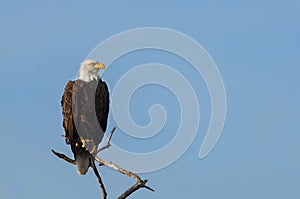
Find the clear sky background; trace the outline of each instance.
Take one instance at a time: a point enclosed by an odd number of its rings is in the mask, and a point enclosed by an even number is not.
[[[300,0],[274,1],[267,0],[237,1],[139,1],[135,0],[123,1],[15,1],[0,2],[0,52],[1,68],[0,89],[1,93],[0,114],[1,149],[0,172],[0,199],[33,198],[100,198],[100,192],[95,176],[91,171],[85,176],[79,176],[75,167],[58,159],[49,151],[53,148],[70,156],[70,150],[60,135],[63,134],[60,101],[63,89],[68,80],[76,77],[79,64],[96,45],[114,34],[133,28],[151,26],[169,28],[185,33],[194,39],[206,49],[218,66],[224,81],[228,100],[226,123],[219,141],[212,152],[204,159],[198,159],[198,152],[208,125],[210,115],[209,98],[205,85],[199,78],[191,75],[190,80],[195,82],[199,81],[199,88],[204,88],[200,95],[201,119],[199,132],[191,147],[180,159],[170,166],[155,172],[141,174],[142,178],[149,179],[149,185],[155,189],[155,193],[145,190],[138,190],[131,198],[164,198],[243,199],[264,198],[279,199],[283,198],[296,199],[300,198],[300,94],[299,90],[300,60]],[[179,108],[174,96],[161,88],[156,88],[160,97],[147,97],[147,91],[137,91],[131,105],[133,118],[140,124],[148,124],[147,107],[154,102],[165,104],[167,111],[171,111],[164,131],[167,137],[178,128]],[[155,61],[169,64],[178,70],[174,56],[145,51],[131,54],[119,60],[119,64],[127,64],[127,67]],[[114,198],[130,185],[133,181],[109,169],[99,168],[110,198]],[[161,147],[165,143],[165,139],[140,143],[139,140],[122,139],[122,133],[119,129],[114,138],[116,143],[129,150],[145,151]],[[111,87],[126,68],[119,69],[117,61],[104,78]],[[110,115],[108,130],[116,123]],[[151,93],[155,93],[155,87],[149,86]]]

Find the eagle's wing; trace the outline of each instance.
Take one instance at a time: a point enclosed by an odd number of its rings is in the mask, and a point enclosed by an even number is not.
[[[61,102],[63,118],[63,126],[65,131],[66,143],[69,144],[70,144],[70,140],[74,139],[78,139],[74,137],[74,131],[76,131],[74,128],[73,120],[72,105],[72,95],[73,91],[74,81],[69,81],[66,86],[64,90],[64,94],[63,94]]]
[[[109,109],[109,91],[106,83],[100,79],[97,86],[95,96],[95,108],[98,122],[103,132],[105,132],[107,128],[107,124]],[[96,140],[97,144],[100,144],[101,140]]]

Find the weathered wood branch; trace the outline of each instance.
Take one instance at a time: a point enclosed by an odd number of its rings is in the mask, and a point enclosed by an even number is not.
[[[100,186],[102,193],[102,199],[106,199],[107,197],[107,193],[103,183],[100,175],[97,169],[94,161],[94,157],[91,155],[90,154],[91,162],[91,166],[93,169],[96,176],[98,180],[98,182]]]
[[[106,199],[107,197],[107,193],[102,180],[100,175],[97,169],[94,161],[95,161],[94,157],[90,154],[90,166],[93,170],[98,180],[99,185],[102,192],[102,199]],[[57,152],[53,150],[51,151],[58,157],[64,160],[69,163],[76,165],[76,161],[70,158],[63,154]]]
[[[102,199],[106,199],[107,197],[107,193],[100,175],[95,164],[95,160],[96,161],[98,162],[100,166],[106,166],[111,168],[127,176],[136,180],[136,183],[132,186],[130,187],[117,198],[119,199],[124,199],[136,191],[141,188],[145,188],[151,191],[155,190],[145,184],[149,181],[147,180],[143,180],[136,174],[130,171],[126,170],[115,164],[111,162],[105,161],[101,159],[97,156],[95,156],[92,154],[90,154],[90,166],[93,170],[98,180],[99,185],[102,192]],[[76,165],[76,161],[70,158],[65,155],[52,150],[53,153],[58,157],[62,159],[71,164]],[[111,146],[110,142],[113,134],[116,128],[115,126],[111,131],[108,137],[107,143],[96,152],[96,154],[97,154],[105,149],[109,148]],[[67,139],[66,137],[63,138]]]
[[[70,158],[63,154],[57,152],[52,149],[52,153],[53,153],[58,157],[66,161],[67,162],[75,165],[76,163],[76,161]]]
[[[141,188],[145,188],[151,191],[153,191],[155,190],[148,186],[146,184],[148,180],[142,180],[139,176],[135,174],[130,171],[126,170],[115,164],[111,162],[105,161],[99,158],[100,157],[95,157],[95,159],[100,165],[101,166],[106,166],[111,168],[125,175],[135,179],[136,181],[136,183],[119,196],[118,199],[123,199],[127,197],[136,191]]]
[[[108,139],[106,145],[105,145],[99,149],[97,150],[96,155],[100,152],[104,150],[105,149],[109,148],[111,146],[110,142],[113,134],[116,129],[116,125],[115,128],[114,126],[110,133],[108,137]]]

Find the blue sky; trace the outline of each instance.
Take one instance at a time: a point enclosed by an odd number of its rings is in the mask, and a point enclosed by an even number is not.
[[[296,0],[278,1],[192,1],[188,3],[179,1],[90,1],[85,2],[37,1],[8,1],[0,3],[1,44],[0,48],[1,68],[0,89],[1,93],[0,116],[1,147],[0,198],[81,198],[86,196],[99,199],[100,191],[92,171],[83,177],[78,175],[74,167],[54,157],[49,151],[53,148],[71,156],[70,150],[61,137],[63,133],[60,100],[65,85],[69,79],[74,79],[77,73],[79,64],[95,46],[112,35],[133,28],[152,26],[168,28],[179,31],[193,38],[207,50],[219,68],[226,88],[227,100],[227,116],[223,132],[213,151],[204,159],[198,160],[198,152],[208,125],[210,113],[208,93],[202,80],[192,75],[188,68],[185,72],[194,83],[199,83],[200,93],[201,118],[199,131],[192,145],[180,159],[170,166],[155,172],[141,174],[157,192],[153,193],[146,190],[139,190],[130,198],[203,198],[207,199],[264,198],[299,198],[300,172],[300,127],[299,123],[300,113],[299,70],[300,62],[300,2]],[[167,111],[171,111],[167,120],[164,139],[140,143],[138,140],[131,140],[118,131],[114,138],[116,143],[130,150],[134,150],[134,143],[143,151],[162,146],[178,127],[178,105],[174,96],[166,91],[149,86],[150,90],[158,89],[161,93],[160,98],[147,96],[144,90],[137,91],[132,102],[132,117],[140,124],[147,124],[147,108],[150,104],[158,102],[165,105]],[[103,78],[112,86],[118,77],[130,66],[156,61],[169,64],[180,70],[178,65],[179,59],[172,56],[150,51],[131,53],[114,64],[129,64],[123,69],[113,68]],[[110,198],[114,198],[133,181],[109,169],[101,168],[100,172],[107,188]],[[115,123],[110,115],[109,122],[109,130]]]

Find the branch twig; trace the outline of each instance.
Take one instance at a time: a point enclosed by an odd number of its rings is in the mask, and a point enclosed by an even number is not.
[[[75,165],[76,163],[76,161],[68,157],[63,154],[57,152],[52,149],[52,151],[55,155],[64,160],[70,163]]]
[[[103,150],[109,148],[111,146],[110,142],[113,134],[116,128],[116,126],[114,127],[113,128],[110,133],[108,137],[108,139],[106,145],[105,145],[98,150],[97,149],[96,155]]]
[[[118,199],[123,199],[127,197],[137,190],[141,188],[145,188],[151,191],[153,191],[155,190],[145,184],[147,183],[147,180],[142,180],[139,176],[135,174],[130,171],[126,170],[115,164],[111,162],[108,162],[103,160],[98,157],[95,157],[95,161],[96,161],[102,165],[109,167],[123,174],[135,179],[136,181],[136,183],[119,196]]]
[[[93,170],[98,180],[98,182],[100,186],[102,193],[102,199],[106,199],[107,197],[107,193],[106,191],[100,175],[97,169],[94,161],[94,157],[91,155],[90,154],[91,167]]]

